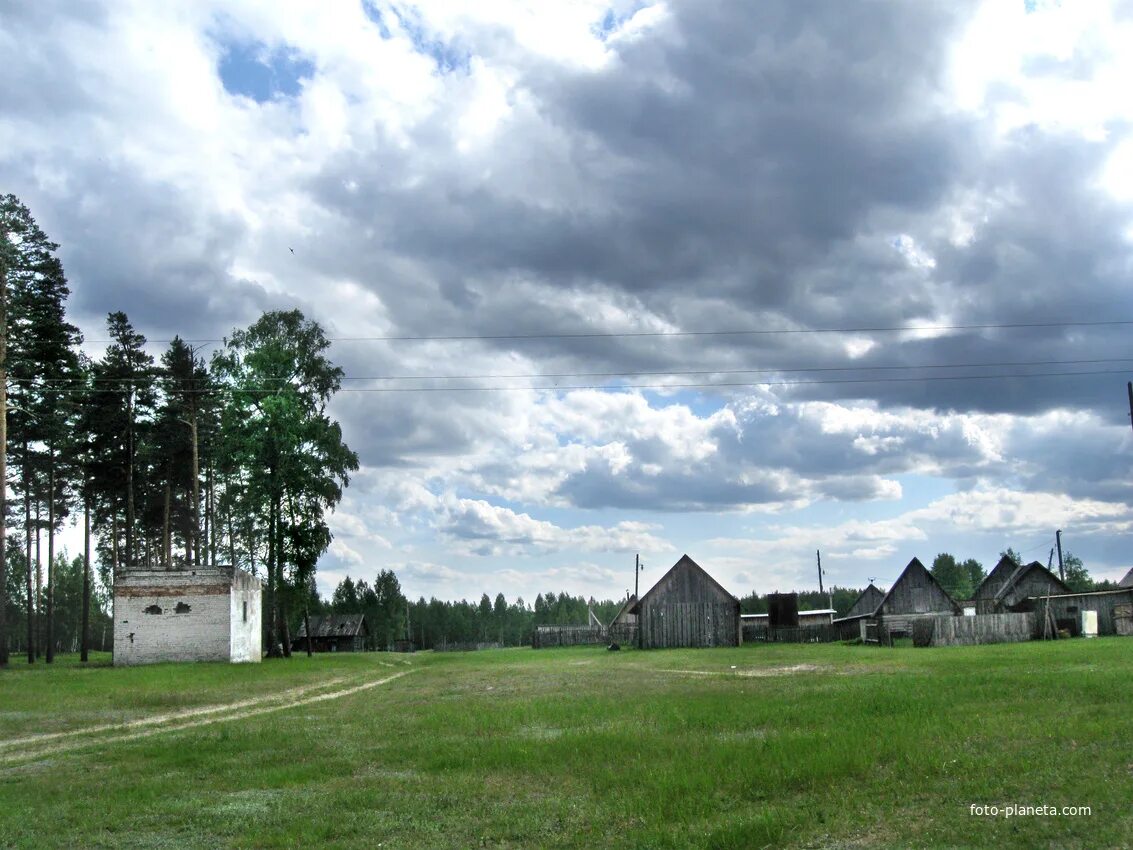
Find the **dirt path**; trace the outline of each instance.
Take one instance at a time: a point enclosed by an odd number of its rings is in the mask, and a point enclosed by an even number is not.
[[[169,732],[176,732],[217,723],[240,720],[272,712],[341,698],[383,685],[414,671],[403,670],[383,678],[306,697],[301,695],[342,683],[343,679],[336,679],[254,699],[153,716],[121,724],[109,724],[12,740],[0,744],[0,766],[26,761],[90,746],[127,742]],[[121,729],[122,734],[103,735],[99,733]],[[76,740],[62,740],[86,735],[95,736]]]
[[[130,721],[123,721],[50,733],[43,733],[4,741],[0,741],[0,752],[15,747],[40,744],[47,741],[114,730],[125,730],[176,721],[228,710],[241,709],[279,700],[296,698],[305,693],[333,686],[346,681],[346,677],[339,677],[322,682],[232,703],[211,705],[145,717]]]

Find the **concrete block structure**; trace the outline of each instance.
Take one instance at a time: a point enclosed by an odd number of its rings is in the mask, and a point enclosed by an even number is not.
[[[245,571],[229,566],[196,566],[176,569],[135,567],[120,569],[114,581],[114,666],[120,666],[172,661],[207,661],[260,662],[262,655],[261,613],[262,582]]]

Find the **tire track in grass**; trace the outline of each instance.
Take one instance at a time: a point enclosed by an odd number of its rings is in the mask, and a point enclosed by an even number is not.
[[[0,758],[4,750],[16,747],[39,744],[47,741],[115,730],[125,730],[169,722],[235,709],[243,709],[268,702],[300,696],[305,693],[341,684],[348,677],[339,677],[322,682],[306,685],[279,692],[230,703],[210,705],[135,719],[48,733],[42,733],[0,742]]]
[[[243,709],[219,716],[198,716],[181,715],[182,722],[173,721],[168,725],[155,728],[143,728],[121,734],[96,737],[90,739],[66,741],[31,747],[23,751],[0,753],[0,765],[8,766],[87,747],[134,741],[160,734],[178,732],[218,723],[245,719],[273,712],[345,697],[386,684],[415,671],[411,669],[398,672],[381,679],[365,682],[342,689],[295,699],[277,704],[263,705],[264,699],[249,706],[250,701],[222,706],[209,707],[213,714],[222,710],[244,705]],[[310,686],[306,690],[312,690],[319,686]],[[160,722],[156,717],[148,720]],[[33,739],[38,743],[42,743],[42,739]],[[83,731],[93,732],[94,728]]]

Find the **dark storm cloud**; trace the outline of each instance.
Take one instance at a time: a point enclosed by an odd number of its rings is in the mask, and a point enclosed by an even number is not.
[[[672,20],[648,36],[618,47],[617,61],[597,73],[531,65],[522,80],[538,111],[518,113],[500,134],[492,176],[482,180],[447,159],[411,188],[393,189],[386,178],[350,198],[324,189],[366,172],[362,162],[339,163],[320,178],[324,200],[348,218],[377,226],[382,250],[417,258],[428,271],[424,285],[406,288],[377,284],[406,328],[467,333],[551,333],[609,326],[599,307],[618,302],[686,329],[734,328],[889,327],[911,322],[1000,323],[1133,315],[1125,280],[1131,254],[1123,230],[1131,212],[1098,191],[1098,168],[1124,129],[1102,144],[1025,128],[1001,145],[975,120],[941,107],[949,46],[971,8],[952,3],[871,4],[848,15],[843,4],[675,4]],[[579,339],[488,343],[524,353],[549,368],[694,369],[955,365],[1112,357],[1121,332],[1103,329],[957,332],[929,341],[877,334],[873,352],[850,362],[836,337],[798,336],[648,341]],[[788,398],[860,398],[933,409],[1035,412],[1058,405],[1104,405],[1106,378],[1041,381],[887,381],[784,389]],[[940,235],[956,206],[973,193],[982,200],[971,242],[955,245]],[[937,265],[915,268],[892,244],[903,231],[912,234]],[[877,372],[841,377],[904,378],[989,374],[987,367],[947,372]],[[555,170],[565,172],[584,194],[543,192]],[[548,125],[563,143],[539,146]],[[435,144],[444,132],[429,125],[423,138]],[[565,292],[577,296],[568,307],[555,302]]]

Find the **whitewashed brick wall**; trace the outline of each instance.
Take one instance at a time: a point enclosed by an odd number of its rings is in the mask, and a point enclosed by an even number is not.
[[[114,664],[118,666],[173,661],[260,661],[260,634],[261,582],[242,571],[224,567],[197,567],[177,570],[123,570],[114,583]],[[243,620],[247,602],[247,621]]]

